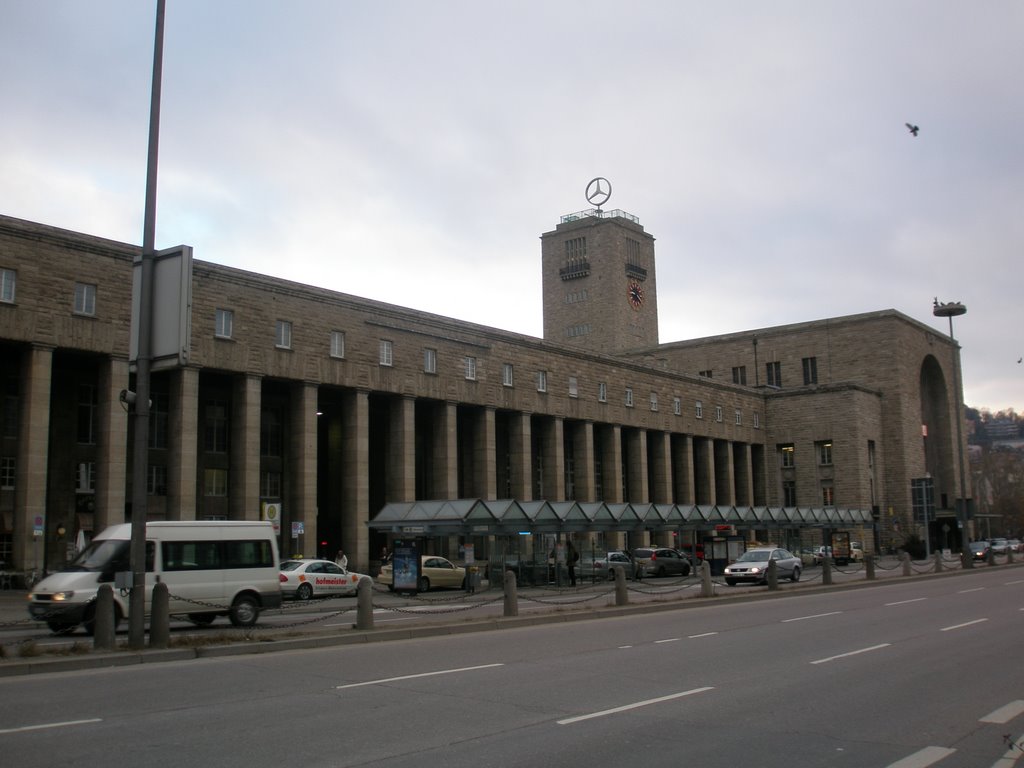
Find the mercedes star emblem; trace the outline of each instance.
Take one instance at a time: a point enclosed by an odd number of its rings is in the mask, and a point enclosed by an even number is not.
[[[590,181],[587,186],[585,192],[587,201],[599,209],[600,207],[608,201],[611,195],[611,186],[607,179],[601,177],[597,177]]]

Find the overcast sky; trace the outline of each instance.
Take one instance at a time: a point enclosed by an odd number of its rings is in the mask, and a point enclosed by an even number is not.
[[[535,336],[542,335],[540,235],[555,228],[561,215],[588,208],[583,188],[596,175],[612,181],[610,207],[629,211],[656,238],[661,342],[892,308],[948,333],[948,322],[932,315],[933,298],[967,304],[953,331],[963,346],[965,400],[970,406],[1024,411],[1021,268],[1024,245],[1024,3],[1017,0],[804,2],[608,1],[167,0],[156,247],[190,244],[194,257]],[[121,241],[141,244],[156,0],[0,0],[0,213]],[[903,123],[921,126],[916,139]]]

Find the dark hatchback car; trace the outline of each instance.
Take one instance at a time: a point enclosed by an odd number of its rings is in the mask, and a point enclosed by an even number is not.
[[[971,542],[969,546],[972,553],[973,560],[978,561],[986,561],[990,550],[990,546],[988,541],[974,541],[976,542]]]
[[[638,568],[642,569],[642,575],[659,577],[670,576],[688,576],[692,569],[691,563],[686,555],[673,548],[651,547],[633,549],[632,554]]]

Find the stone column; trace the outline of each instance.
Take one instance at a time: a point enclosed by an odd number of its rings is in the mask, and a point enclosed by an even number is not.
[[[625,435],[628,452],[626,466],[630,498],[624,500],[630,502],[650,502],[650,491],[648,485],[648,466],[646,429],[627,429]]]
[[[715,505],[717,501],[715,475],[715,465],[712,447],[712,439],[704,437],[693,437],[693,444],[695,475],[695,489],[696,503],[704,505]]]
[[[392,402],[389,412],[389,429],[387,449],[388,463],[386,470],[387,485],[386,498],[390,501],[413,501],[415,497],[415,398],[403,396]]]
[[[318,447],[317,428],[318,386],[309,382],[292,385],[288,465],[289,482],[285,482],[287,493],[287,509],[283,510],[283,517],[292,522],[302,522],[305,532],[295,540],[291,540],[291,531],[282,531],[282,538],[300,554],[315,556],[318,541],[317,530],[317,451]]]
[[[672,459],[674,484],[673,491],[673,499],[676,504],[683,505],[696,504],[694,489],[695,488],[694,477],[693,438],[689,435],[678,435],[672,439]]]
[[[129,387],[129,367],[126,359],[108,358],[100,368],[98,392],[98,443],[97,448],[94,532],[101,531],[110,525],[125,522],[127,476],[127,458],[128,412],[120,401],[120,393]]]
[[[475,461],[474,494],[479,498],[491,500],[496,499],[497,489],[495,408],[491,406],[486,406],[479,415],[474,426],[474,445]]]
[[[42,570],[46,536],[34,536],[36,519],[43,521],[42,533],[46,531],[47,488],[51,389],[53,348],[34,345],[25,355],[26,363],[22,368],[19,436],[16,463],[15,511],[13,545],[13,561],[16,568]]]
[[[457,405],[451,402],[447,402],[438,406],[434,438],[434,462],[432,488],[436,499],[453,499],[458,497],[458,456]]]
[[[199,482],[197,474],[199,406],[199,369],[185,367],[171,374],[168,422],[169,427],[168,444],[168,479],[167,520],[194,520],[196,516],[197,487]]]
[[[529,413],[518,413],[509,418],[509,425],[510,483],[512,490],[513,497],[519,500],[528,501],[533,500],[532,485],[532,436],[531,417]]]
[[[622,466],[622,434],[620,425],[612,425],[610,429],[606,430],[602,448],[604,460],[603,465],[604,469],[603,478],[605,494],[604,501],[608,503],[620,503],[626,500],[623,497]]]
[[[260,376],[244,374],[235,378],[230,425],[231,434],[229,466],[230,518],[236,520],[260,520],[259,494],[260,490],[260,459],[262,380]]]
[[[723,440],[713,440],[714,472],[716,491],[716,504],[732,506],[736,504],[736,489],[733,456],[733,443]]]
[[[579,425],[574,434],[575,475],[576,499],[583,502],[597,502],[596,493],[595,451],[594,440],[594,425],[592,421],[586,421]]]
[[[735,469],[735,489],[736,504],[752,506],[754,502],[754,492],[752,458],[749,444],[736,442],[731,444],[733,452],[733,465]]]
[[[565,499],[564,482],[565,465],[563,435],[564,423],[562,417],[552,417],[545,420],[543,435],[544,471],[543,486],[542,490],[544,498],[550,501],[560,501]]]
[[[349,567],[359,572],[368,572],[370,555],[369,548],[369,531],[367,526],[369,516],[369,400],[367,391],[360,390],[345,398],[343,403],[341,464],[343,477],[341,484],[341,527],[342,541],[350,560]]]
[[[668,432],[650,432],[650,449],[648,457],[652,471],[651,475],[653,484],[650,490],[650,500],[655,503],[662,504],[669,504],[673,502],[672,485],[671,436]]]

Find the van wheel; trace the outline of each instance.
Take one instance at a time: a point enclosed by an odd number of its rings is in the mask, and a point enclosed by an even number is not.
[[[55,634],[68,634],[76,630],[77,624],[62,622],[55,620],[50,620],[46,622],[49,629]]]
[[[94,636],[95,632],[95,604],[87,610],[83,623],[83,627],[89,636]],[[115,602],[113,606],[114,615],[113,620],[115,634],[122,618],[120,606]]]
[[[306,583],[302,583],[296,590],[296,598],[303,601],[310,600],[313,594],[313,590],[310,584]]]
[[[424,592],[429,591],[430,587],[430,580],[426,577],[421,577],[419,584],[419,591]]]
[[[259,615],[259,606],[256,600],[250,595],[243,595],[236,598],[230,609],[229,617],[232,625],[242,627],[250,627],[255,625]]]
[[[198,626],[210,626],[214,621],[217,615],[210,613],[189,613],[187,617],[189,621]]]

